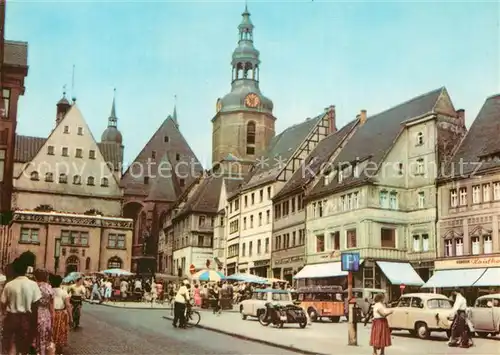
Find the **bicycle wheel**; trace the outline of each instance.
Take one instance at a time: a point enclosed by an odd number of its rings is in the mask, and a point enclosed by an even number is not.
[[[191,311],[188,317],[187,321],[187,325],[191,327],[193,326],[197,326],[200,323],[201,317],[200,313],[197,311]]]

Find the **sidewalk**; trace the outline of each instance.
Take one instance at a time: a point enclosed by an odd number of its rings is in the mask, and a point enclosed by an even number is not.
[[[118,308],[137,309],[142,309],[146,310],[151,309],[156,310],[163,309],[168,310],[172,309],[172,305],[166,302],[162,304],[158,303],[153,304],[149,302],[133,302],[113,301],[100,303],[96,301],[87,301],[86,302],[93,305],[98,305],[102,306]],[[234,306],[232,310],[224,310],[225,313],[238,313],[237,306]],[[203,309],[197,308],[195,309],[201,312],[213,312],[212,309]]]

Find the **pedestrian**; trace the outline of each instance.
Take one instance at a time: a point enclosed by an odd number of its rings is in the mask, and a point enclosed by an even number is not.
[[[448,345],[450,347],[456,347],[467,348],[470,346],[467,322],[467,302],[465,298],[461,293],[459,289],[455,289],[452,293],[454,297],[454,304],[451,312],[448,318],[453,319],[451,330],[451,336]]]
[[[370,340],[370,345],[373,349],[373,355],[377,355],[379,349],[380,351],[380,355],[385,355],[385,348],[391,346],[391,332],[386,317],[394,312],[393,310],[387,309],[384,304],[385,296],[382,292],[374,297],[373,316],[372,326]]]
[[[112,283],[110,279],[107,279],[104,284],[105,292],[105,294],[104,298],[106,302],[109,302],[112,296],[112,287],[113,289]]]
[[[42,297],[41,298],[38,305],[36,348],[39,355],[46,355],[49,349],[52,345],[52,322],[54,311],[54,293],[51,286],[48,283],[48,273],[46,270],[38,269],[34,273],[35,280],[36,280],[40,289]]]
[[[182,285],[179,288],[175,297],[174,302],[174,313],[173,326],[176,327],[178,323],[180,328],[186,328],[186,318],[185,320],[186,303],[190,301],[189,291],[187,287],[189,284],[189,280],[184,280]]]
[[[195,306],[200,307],[201,307],[201,291],[198,284],[196,284],[194,288],[194,300]]]
[[[27,262],[20,258],[16,258],[12,264],[13,275],[15,278],[6,284],[2,292],[0,299],[3,314],[5,314],[3,326],[2,354],[20,354],[24,355],[28,354],[36,335],[36,325],[38,313],[38,301],[41,299],[42,295],[37,283],[29,279],[26,275],[29,266]]]
[[[102,303],[103,299],[99,290],[99,281],[98,279],[94,279],[92,283],[92,290],[91,294],[90,301],[95,301],[93,300],[97,299],[99,303]]]
[[[53,341],[55,346],[56,354],[62,354],[65,346],[68,344],[68,337],[70,324],[73,324],[71,307],[69,294],[65,290],[61,288],[62,278],[61,276],[55,275],[52,281],[52,285],[54,293],[54,313],[52,333],[53,337]]]

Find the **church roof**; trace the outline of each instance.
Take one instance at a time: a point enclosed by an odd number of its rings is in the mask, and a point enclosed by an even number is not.
[[[153,181],[158,172],[159,164],[157,164],[157,160],[167,157],[171,170],[176,173],[170,175],[168,179],[177,179],[171,184],[177,184],[183,190],[193,182],[194,180],[203,170],[202,166],[179,129],[175,121],[169,116],[160,126],[129,167],[122,177],[121,184],[125,191],[125,195],[136,195],[146,197],[150,196]],[[162,169],[168,169],[169,167],[166,160]],[[145,183],[144,178],[148,176],[151,183]],[[164,185],[165,181],[160,183]]]
[[[16,135],[14,157],[14,161],[17,163],[26,163],[32,161],[38,152],[47,140],[47,138],[22,135]],[[115,144],[97,143],[98,146],[106,162],[112,164],[116,172],[119,171],[122,160],[121,151],[120,147]]]
[[[173,169],[159,169],[151,184],[151,188],[147,197],[146,201],[157,202],[175,202],[177,198],[181,193],[181,188],[178,183],[178,179]],[[162,166],[172,166],[167,154],[165,154],[158,165]]]
[[[196,190],[191,193],[186,195],[188,196],[186,201],[179,201],[180,209],[177,214],[176,217],[192,212],[213,213],[218,213],[218,208],[221,188],[224,177],[223,176],[205,175],[199,178],[200,180],[197,184],[193,184],[189,187]]]

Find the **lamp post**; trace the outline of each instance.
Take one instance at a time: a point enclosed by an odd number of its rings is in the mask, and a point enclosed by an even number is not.
[[[54,272],[56,275],[58,274],[59,262],[61,247],[61,240],[60,238],[56,238],[55,240],[54,253]]]

